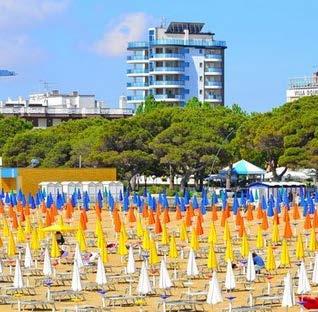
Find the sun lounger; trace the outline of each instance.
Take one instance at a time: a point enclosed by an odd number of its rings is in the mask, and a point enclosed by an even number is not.
[[[43,300],[20,300],[12,303],[11,304],[11,308],[15,308],[19,311],[29,310],[33,311],[38,310],[47,310],[56,311],[55,303],[51,301]]]
[[[36,295],[35,288],[33,287],[24,287],[20,288],[10,287],[9,287],[2,288],[2,289],[5,295],[13,295],[17,294],[28,295]]]
[[[85,300],[84,294],[80,292],[75,292],[71,290],[59,290],[57,291],[50,291],[50,297],[52,301],[57,301],[61,302],[62,301],[78,299]]]
[[[207,297],[207,291],[192,291],[190,292],[183,292],[181,295],[180,299],[184,299],[200,301],[205,301]]]
[[[280,304],[282,299],[282,296],[274,295],[262,295],[258,296],[254,296],[253,299],[254,304],[257,304],[259,301],[263,306],[268,304],[272,305],[276,304]]]
[[[88,282],[83,285],[84,290],[87,291],[96,291],[100,289],[103,289],[109,291],[115,291],[116,289],[115,283],[113,282],[108,281],[105,285],[101,286],[99,285],[95,282]]]
[[[193,300],[169,300],[160,298],[158,302],[157,303],[157,311],[158,311],[163,308],[162,307],[164,303],[166,311],[171,311],[169,312],[176,311],[204,311],[204,309],[203,302],[201,302]]]
[[[13,282],[13,280],[14,276],[12,275],[0,275],[0,283],[8,283]]]
[[[65,312],[99,312],[103,310],[101,309],[103,308],[99,307],[84,305],[80,305],[82,306],[66,307],[62,309]]]
[[[11,304],[13,299],[12,296],[8,295],[0,295],[0,305],[2,305]]]
[[[113,295],[113,296],[102,294],[102,306],[103,308],[109,306],[113,307],[118,306],[129,306],[134,305],[136,304],[138,300],[144,300],[144,297],[140,296],[122,295]]]
[[[251,306],[253,307],[247,306],[243,306],[241,307],[232,307],[231,310],[233,312],[259,312],[264,312],[271,311],[271,309],[270,307],[260,306]],[[222,312],[226,312],[230,311],[229,307],[224,309],[222,309]]]

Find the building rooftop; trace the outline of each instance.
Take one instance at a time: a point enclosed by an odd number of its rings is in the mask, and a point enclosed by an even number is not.
[[[318,72],[316,72],[310,77],[294,78],[289,80],[288,88],[291,89],[299,89],[314,88],[318,88]]]
[[[171,22],[168,27],[166,31],[166,33],[184,33],[185,30],[189,30],[189,34],[199,34],[204,26],[204,23],[183,22],[182,22]]]

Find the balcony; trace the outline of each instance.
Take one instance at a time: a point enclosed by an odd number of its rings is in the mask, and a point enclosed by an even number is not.
[[[170,94],[158,94],[153,96],[156,98],[154,99],[159,101],[161,100],[170,101],[177,101],[182,100],[184,99],[184,95]]]
[[[144,63],[148,62],[148,56],[142,55],[130,55],[128,56],[127,57],[127,63]]]
[[[148,83],[144,82],[128,82],[127,84],[127,88],[146,88],[148,87]]]
[[[162,81],[153,81],[150,83],[151,87],[156,87],[165,88],[169,87],[172,88],[172,87],[176,88],[180,88],[184,86],[185,82],[181,80],[174,80],[176,81],[168,80],[164,80]]]
[[[218,81],[206,81],[205,83],[205,87],[218,88],[222,88],[223,85],[222,82]]]
[[[206,54],[205,57],[205,59],[213,61],[212,60],[222,61],[223,57],[222,59],[222,55],[218,54]]]
[[[133,42],[129,42],[128,45],[128,49],[147,49],[149,45],[148,46],[148,42],[144,41],[135,41]]]
[[[222,102],[223,99],[221,95],[215,94],[209,94],[207,95],[206,95],[204,99],[205,101],[218,102]]]
[[[138,95],[134,96],[127,96],[127,101],[136,102],[140,102],[145,101],[145,97],[141,95]]]
[[[184,59],[184,54],[178,53],[155,53],[150,56],[150,59]]]
[[[218,41],[209,39],[203,40],[198,40],[192,39],[188,40],[176,39],[158,39],[160,40],[155,40],[151,42],[150,41],[150,46],[175,45],[173,46],[183,46],[204,47],[217,47],[226,48],[226,42],[224,41]]]
[[[168,72],[177,73],[184,72],[184,67],[168,67],[162,66],[164,67],[155,67],[151,69],[150,68],[150,72],[161,72],[159,73],[163,72],[167,73]]]
[[[127,71],[127,75],[147,75],[148,73],[148,69],[138,68],[134,68],[136,69],[128,69]]]
[[[209,67],[205,68],[205,74],[221,74],[222,76],[223,72],[223,69],[218,67]]]

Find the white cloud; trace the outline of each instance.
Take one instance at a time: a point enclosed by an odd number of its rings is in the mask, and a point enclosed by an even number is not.
[[[23,63],[35,63],[42,59],[45,53],[42,49],[35,44],[27,31],[33,26],[37,26],[45,21],[49,18],[63,12],[67,7],[71,0],[0,0],[0,67],[14,66]]]
[[[117,19],[113,21],[108,25],[107,29],[102,38],[95,43],[93,47],[94,51],[101,55],[110,56],[116,56],[120,55],[125,52],[127,47],[127,43],[130,41],[140,40],[143,36],[145,32],[147,25],[151,19],[151,17],[141,12],[137,12],[124,15]]]
[[[69,3],[69,0],[0,0],[0,29],[5,27],[8,28],[13,29],[26,25],[32,24],[38,21],[42,21],[51,15],[59,13],[65,10]]]

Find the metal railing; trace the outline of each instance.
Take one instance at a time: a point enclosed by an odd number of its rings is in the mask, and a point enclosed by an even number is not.
[[[201,39],[191,39],[187,40],[177,39],[159,39],[150,42],[150,46],[163,45],[174,45],[189,46],[210,47],[221,47],[226,48],[226,42],[224,41],[220,41],[205,39],[199,40]]]
[[[210,86],[221,87],[223,86],[222,82],[218,81],[206,81],[205,84],[206,86]]]
[[[222,55],[218,54],[206,54],[205,57],[207,59],[213,59],[222,60]]]
[[[128,89],[130,87],[148,87],[148,83],[142,82],[128,82],[127,85]]]
[[[184,54],[178,53],[155,53],[150,56],[150,60],[152,58],[165,58],[163,59],[176,58],[183,59],[185,57]]]
[[[209,72],[218,73],[222,74],[223,72],[222,68],[214,67],[207,67],[206,69],[205,67],[205,72]]]
[[[153,81],[149,84],[152,86],[153,85],[163,85],[161,86],[168,85],[184,85],[185,83],[184,81],[180,80],[173,81],[169,80],[165,80],[161,81]]]
[[[128,57],[127,55],[127,60],[130,61],[139,60],[143,60],[147,61],[148,60],[148,56],[142,55],[129,55]]]
[[[150,69],[150,72],[182,72],[184,71],[184,67],[167,67],[163,66],[165,67],[155,67]]]
[[[149,46],[148,42],[144,41],[135,41],[133,42],[128,42],[128,48],[145,48],[145,49],[149,47]]]
[[[144,74],[148,73],[148,69],[128,69],[127,72],[127,74]]]

